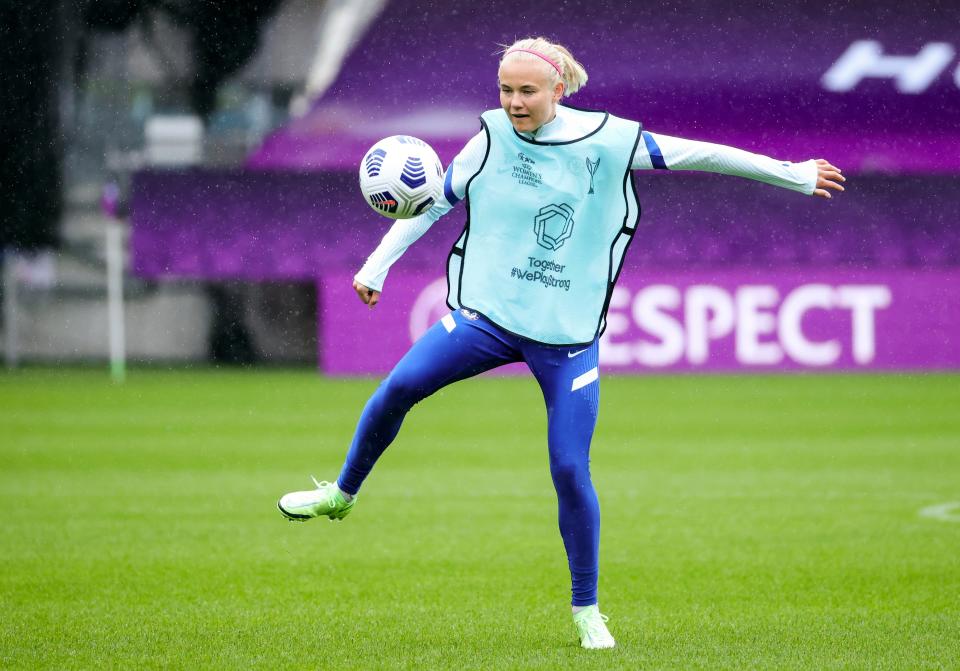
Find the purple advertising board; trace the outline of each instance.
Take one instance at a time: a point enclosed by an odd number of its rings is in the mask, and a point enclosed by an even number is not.
[[[829,202],[730,176],[642,171],[635,174],[643,212],[636,240],[626,257],[626,270],[652,268],[781,267],[790,266],[881,268],[960,266],[960,189],[954,176],[862,176],[849,179],[845,193]],[[138,173],[133,182],[131,208],[133,264],[137,275],[146,278],[180,277],[257,280],[312,280],[330,271],[357,270],[391,224],[372,210],[360,195],[356,175],[336,172],[302,173],[191,170]],[[405,253],[399,267],[427,272],[436,269],[465,224],[465,209],[462,205],[441,219]]]
[[[612,298],[607,330],[601,339],[600,364],[607,373],[840,370],[904,370],[960,368],[960,270],[724,269],[719,270],[673,271],[624,271]],[[350,273],[325,275],[320,294],[320,360],[323,371],[333,375],[382,374],[388,371],[420,335],[446,313],[446,279],[430,274],[397,272],[389,276],[381,304],[372,310],[361,304],[352,290]]]

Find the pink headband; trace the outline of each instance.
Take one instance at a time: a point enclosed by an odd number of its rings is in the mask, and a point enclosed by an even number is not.
[[[540,53],[532,50],[520,48],[516,48],[510,50],[505,53],[505,56],[515,52],[523,52],[532,54],[540,58],[550,64],[557,72],[562,79],[562,72],[559,66],[552,60]]]

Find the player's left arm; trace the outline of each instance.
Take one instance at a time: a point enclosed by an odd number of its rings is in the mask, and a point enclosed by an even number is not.
[[[690,140],[643,131],[632,164],[633,169],[695,170],[738,176],[811,195],[827,198],[832,198],[831,191],[842,192],[844,179],[841,170],[824,159],[812,159],[799,163],[779,160],[720,144]]]

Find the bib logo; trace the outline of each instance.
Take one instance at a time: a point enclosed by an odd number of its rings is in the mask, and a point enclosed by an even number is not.
[[[588,194],[594,194],[594,178],[600,162],[599,156],[594,163],[587,156],[586,161],[586,166],[588,171],[590,175],[590,185],[589,189]]]
[[[517,154],[516,163],[504,167],[503,172],[510,170],[513,178],[521,185],[537,188],[543,183],[543,174],[536,170],[536,161],[522,152]]]
[[[574,225],[573,210],[568,204],[552,204],[541,208],[535,217],[534,228],[538,245],[552,251],[558,250],[572,235]]]

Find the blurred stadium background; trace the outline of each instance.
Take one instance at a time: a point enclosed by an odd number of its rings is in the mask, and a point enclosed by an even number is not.
[[[331,668],[960,668],[960,475],[960,5],[954,2],[808,4],[530,0],[526,3],[404,0],[91,0],[4,3],[0,22],[3,152],[0,217],[5,373],[0,376],[0,604],[0,668],[308,668],[323,660]],[[370,312],[353,295],[349,279],[388,227],[363,202],[356,183],[359,159],[377,139],[400,132],[430,141],[446,164],[479,127],[478,113],[495,105],[496,48],[532,32],[566,43],[587,68],[591,83],[570,102],[637,119],[653,132],[729,144],[786,160],[827,157],[848,175],[847,192],[827,202],[723,175],[636,173],[643,216],[613,302],[600,356],[606,376],[593,471],[605,510],[601,589],[621,648],[604,660],[579,657],[565,619],[565,579],[536,387],[524,379],[483,378],[446,390],[412,415],[347,525],[289,528],[272,508],[278,493],[336,473],[362,403],[380,376],[443,310],[445,253],[465,222],[463,208],[442,219],[390,272],[381,306]],[[427,511],[410,504],[413,481],[444,506]],[[304,627],[321,613],[337,627]],[[340,563],[326,563],[333,537]]]
[[[258,2],[236,5],[213,2],[120,2],[5,3],[3,57],[5,98],[3,122],[5,131],[3,245],[7,252],[5,328],[8,366],[19,361],[62,362],[104,361],[109,355],[106,290],[106,230],[117,212],[128,248],[130,183],[138,172],[240,167],[266,134],[287,121],[293,98],[321,90],[336,73],[344,54],[382,2]],[[135,274],[127,254],[125,286],[127,356],[138,361],[193,362],[209,360],[242,363],[257,361],[308,362],[315,359],[312,287],[241,282],[238,277],[216,283],[181,277],[169,282],[147,281]]]
[[[9,4],[4,25],[5,128],[3,243],[6,253],[4,329],[7,363],[104,361],[110,355],[106,271],[108,223],[118,222],[124,256],[125,354],[131,361],[316,364],[330,373],[380,373],[443,308],[433,281],[442,276],[444,252],[463,224],[463,209],[442,220],[396,267],[376,322],[342,288],[388,226],[367,210],[354,183],[359,157],[376,139],[396,132],[421,135],[448,161],[478,127],[477,113],[496,104],[493,87],[496,46],[531,28],[572,44],[589,69],[591,84],[570,102],[640,119],[651,131],[736,145],[790,161],[824,156],[847,171],[851,189],[828,205],[740,180],[701,174],[636,174],[644,214],[614,302],[602,359],[608,370],[944,369],[960,366],[958,331],[960,88],[956,7],[949,3],[846,5],[825,9],[725,8],[710,2],[632,6],[530,2],[519,15],[505,3],[263,1],[228,7],[215,2],[110,2]],[[351,360],[352,345],[384,353],[374,364]],[[453,37],[469,25],[470,41]]]

